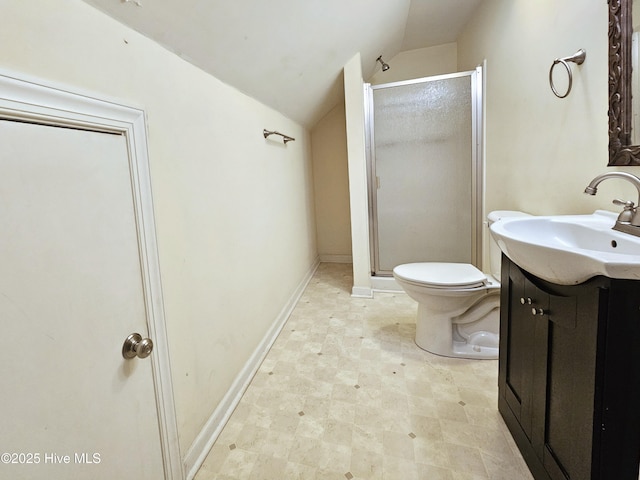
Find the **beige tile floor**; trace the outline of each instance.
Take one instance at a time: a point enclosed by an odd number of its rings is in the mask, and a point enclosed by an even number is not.
[[[414,344],[416,303],[403,294],[377,293],[374,299],[351,298],[350,293],[352,282],[350,265],[326,263],[320,266],[197,475],[196,480],[382,479],[471,480],[532,480],[531,476],[497,411],[497,361],[477,361],[439,357],[423,351]]]

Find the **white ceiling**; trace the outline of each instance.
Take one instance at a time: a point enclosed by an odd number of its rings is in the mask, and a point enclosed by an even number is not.
[[[456,41],[458,35],[481,0],[123,0],[84,0],[105,13],[146,36],[217,78],[306,126],[310,127],[339,102],[342,94],[341,69],[356,53],[361,52],[365,80],[377,70],[376,59],[381,53],[387,62],[399,52]]]

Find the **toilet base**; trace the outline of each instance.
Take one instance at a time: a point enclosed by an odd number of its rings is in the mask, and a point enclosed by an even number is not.
[[[473,359],[498,359],[499,348],[490,347],[474,345],[463,342],[457,342],[453,341],[453,356],[455,357]]]
[[[498,360],[499,349],[494,347],[490,347],[474,345],[464,342],[453,341],[450,350],[444,350],[432,351],[436,349],[430,349],[428,345],[422,346],[419,342],[418,338],[416,336],[415,341],[416,345],[423,350],[436,355],[452,358],[477,359],[494,360]]]
[[[493,309],[486,316],[474,324],[482,329],[469,334],[465,332],[465,324],[452,323],[452,319],[449,314],[445,314],[428,309],[425,304],[419,304],[416,326],[415,342],[417,346],[424,350],[437,355],[455,358],[478,359],[494,360],[498,359],[499,349],[499,337],[498,328],[499,322],[498,309]],[[495,323],[495,333],[484,329],[488,327],[492,330]],[[483,320],[486,324],[477,324]]]

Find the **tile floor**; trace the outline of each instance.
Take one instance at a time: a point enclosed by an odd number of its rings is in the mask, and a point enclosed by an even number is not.
[[[476,361],[439,357],[423,351],[414,344],[416,303],[403,294],[377,293],[373,300],[350,297],[352,281],[350,265],[322,263],[197,475],[196,480],[382,479],[469,480],[532,480],[531,476],[497,411],[497,361]]]

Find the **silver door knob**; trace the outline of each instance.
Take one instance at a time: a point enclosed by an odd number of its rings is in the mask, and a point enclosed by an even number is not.
[[[148,338],[143,339],[141,335],[137,333],[133,333],[127,337],[123,345],[122,354],[125,359],[131,359],[137,357],[142,359],[148,357],[151,353],[153,349],[153,342]]]

